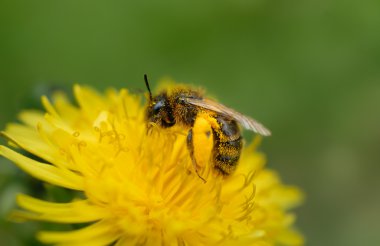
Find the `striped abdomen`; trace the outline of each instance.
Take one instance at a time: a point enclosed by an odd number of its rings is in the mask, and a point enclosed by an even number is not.
[[[230,118],[220,115],[216,115],[215,118],[217,121],[220,129],[213,129],[214,139],[214,143],[213,156],[215,169],[217,169],[220,173],[224,175],[228,175],[232,173],[236,168],[239,160],[242,148],[242,137],[238,125],[236,121]]]

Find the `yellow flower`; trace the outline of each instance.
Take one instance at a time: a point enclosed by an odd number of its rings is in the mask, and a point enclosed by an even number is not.
[[[244,148],[237,171],[225,179],[211,170],[210,163],[203,163],[201,173],[207,180],[206,184],[195,174],[186,145],[186,132],[179,127],[169,130],[155,128],[148,134],[139,96],[133,95],[126,90],[117,91],[111,90],[102,95],[88,88],[75,86],[74,91],[78,106],[71,104],[64,94],[56,94],[52,103],[44,96],[42,100],[46,113],[35,111],[25,111],[20,114],[21,123],[9,124],[3,134],[9,141],[11,147],[24,150],[44,161],[39,161],[23,155],[8,147],[0,146],[0,154],[14,162],[17,166],[34,177],[46,183],[81,192],[81,196],[68,203],[59,203],[41,200],[23,194],[16,198],[21,209],[13,212],[12,218],[38,220],[59,223],[88,223],[85,227],[71,231],[42,231],[37,234],[38,239],[47,244],[72,245],[153,245],[303,245],[302,236],[292,229],[294,215],[286,211],[301,202],[302,195],[297,188],[283,185],[276,173],[264,168],[265,157],[255,150],[258,141]]]

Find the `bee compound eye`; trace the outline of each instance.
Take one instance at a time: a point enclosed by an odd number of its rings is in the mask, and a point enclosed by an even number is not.
[[[161,101],[159,101],[153,105],[153,113],[156,114],[157,114],[164,105],[165,104]]]

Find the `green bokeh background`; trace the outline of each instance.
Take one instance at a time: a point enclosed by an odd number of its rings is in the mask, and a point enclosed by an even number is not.
[[[137,2],[88,0],[84,1],[65,0],[24,1],[0,0],[0,125],[3,129],[7,122],[14,121],[18,112],[24,108],[39,107],[38,97],[54,86],[69,88],[75,83],[88,84],[99,89],[110,87],[126,87],[137,90],[144,89],[142,75],[147,72],[152,84],[166,75],[176,80],[201,85],[226,104],[265,123],[273,131],[273,136],[264,140],[261,149],[267,154],[269,167],[278,170],[286,183],[300,185],[307,195],[306,203],[297,210],[298,218],[297,225],[307,238],[307,245],[380,245],[380,198],[379,194],[380,146],[380,0],[355,1],[351,0],[272,1],[268,0],[182,1],[141,1]],[[17,192],[33,193],[35,189],[42,189],[35,180],[20,172],[7,160],[0,157],[0,245],[40,245],[33,239],[33,233],[42,225],[38,223],[15,224],[6,220],[6,216],[15,205],[14,197]]]

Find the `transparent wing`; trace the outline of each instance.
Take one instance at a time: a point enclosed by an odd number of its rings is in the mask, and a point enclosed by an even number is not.
[[[252,118],[244,115],[234,110],[214,101],[209,99],[184,98],[184,99],[187,103],[201,107],[221,114],[227,116],[228,116],[234,119],[244,127],[245,129],[253,131],[263,136],[270,136],[271,134],[270,130],[269,130],[260,123],[255,120]]]

